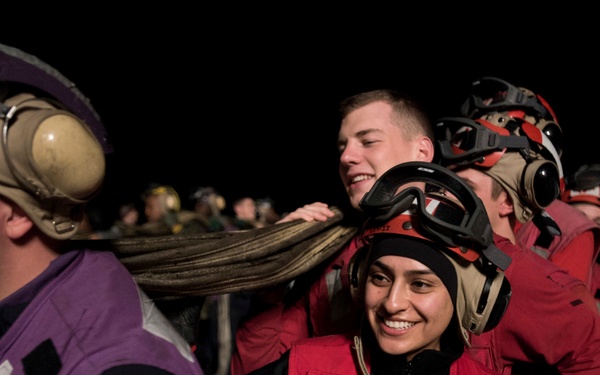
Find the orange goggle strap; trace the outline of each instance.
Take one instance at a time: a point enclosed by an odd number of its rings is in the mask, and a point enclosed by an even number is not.
[[[414,212],[418,216],[420,227],[447,245],[453,247],[465,246],[479,251],[491,262],[503,270],[507,268],[511,261],[510,257],[493,245],[493,234],[487,213],[483,204],[468,185],[452,171],[437,164],[424,162],[406,162],[398,165],[390,169],[379,178],[368,193],[361,199],[360,206],[362,211],[375,221],[384,222],[394,216],[407,210],[414,205]],[[464,209],[464,214],[460,223],[454,224],[436,217],[431,211],[431,206],[427,204],[424,192],[420,189],[414,186],[406,188],[399,192],[397,190],[414,182],[429,183],[450,193],[457,199]]]
[[[542,106],[547,110],[549,115],[550,115],[550,118],[542,112],[541,114],[542,118],[549,120],[551,119],[554,122],[558,124],[558,121],[556,116],[553,110],[550,106],[548,102],[540,95],[539,94],[535,94],[536,97]]]
[[[463,165],[474,164],[484,167],[489,167],[493,166],[507,149],[530,149],[529,139],[525,136],[520,136],[510,133],[507,129],[494,125],[488,121],[483,119],[472,120],[468,118],[454,117],[447,117],[439,119],[435,126],[436,136],[441,158],[442,165]],[[460,145],[460,146],[453,145],[453,138],[461,128],[467,128],[469,132],[469,144]]]
[[[417,228],[421,228],[419,221],[418,216],[411,214],[410,210],[394,217],[383,224],[373,227],[372,222],[368,221],[367,222],[360,241],[365,245],[371,244],[375,236],[382,235],[400,235],[409,237],[413,237],[430,242],[437,243],[417,232]],[[470,249],[465,246],[454,246],[447,244],[442,244],[448,250],[469,261],[472,262],[478,259],[480,255],[477,251]]]

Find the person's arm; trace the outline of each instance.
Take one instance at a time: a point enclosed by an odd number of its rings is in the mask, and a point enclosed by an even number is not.
[[[306,310],[307,300],[302,296],[292,304],[279,303],[271,306],[265,310],[251,316],[240,324],[236,333],[236,346],[231,361],[230,370],[232,375],[245,375],[276,360],[291,347],[291,343],[300,338],[309,337],[308,322],[308,314]]]
[[[319,202],[315,202],[310,204],[305,205],[286,215],[283,218],[276,222],[276,224],[292,221],[298,219],[302,219],[308,222],[311,222],[316,220],[321,221],[325,221],[329,218],[335,216],[335,213],[331,210],[327,204]]]

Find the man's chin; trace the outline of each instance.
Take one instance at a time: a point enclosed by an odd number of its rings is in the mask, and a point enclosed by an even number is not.
[[[364,195],[365,194],[357,194],[357,195],[350,197],[350,202],[353,208],[354,207],[356,209],[360,209],[360,207],[359,205],[361,200]]]
[[[354,186],[347,189],[347,191],[349,198],[351,204],[354,208],[359,209],[359,204],[361,200],[368,192],[370,188],[372,188],[373,184],[370,184],[368,187],[367,184],[361,184],[361,186],[359,187],[355,185]]]

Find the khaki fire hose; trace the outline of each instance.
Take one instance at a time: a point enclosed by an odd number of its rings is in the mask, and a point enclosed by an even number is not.
[[[323,262],[342,248],[357,233],[358,227],[342,225],[343,213],[334,207],[335,216],[324,222],[319,221],[309,222],[299,220],[243,231],[205,233],[190,235],[174,235],[155,237],[141,237],[107,240],[73,240],[75,245],[101,249],[112,249],[132,275],[140,287],[152,295],[170,297],[203,296],[262,289],[285,284]]]

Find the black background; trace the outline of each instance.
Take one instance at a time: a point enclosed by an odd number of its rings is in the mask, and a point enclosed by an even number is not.
[[[143,26],[105,19],[102,32],[79,27],[66,31],[48,30],[52,37],[11,32],[0,34],[0,43],[21,49],[52,66],[77,85],[99,113],[116,150],[108,158],[108,173],[103,191],[92,203],[111,215],[119,202],[138,201],[140,193],[151,182],[171,184],[178,190],[183,201],[193,186],[215,186],[228,201],[244,194],[273,198],[280,213],[317,200],[344,207],[348,201],[338,176],[336,141],[338,127],[337,104],[342,98],[360,91],[386,87],[407,91],[429,107],[432,118],[455,114],[468,92],[472,81],[482,76],[496,76],[542,95],[552,105],[564,133],[563,171],[567,176],[583,163],[600,162],[597,143],[599,81],[595,24],[577,24],[590,30],[561,29],[547,30],[502,24],[501,33],[475,41],[472,35],[496,29],[480,22],[453,33],[444,28],[435,31],[435,38],[426,37],[437,25],[430,22],[421,29],[387,30],[367,28],[361,23],[345,24],[343,30],[331,24],[326,32],[312,27],[308,19],[290,25],[283,21],[270,25],[248,22],[243,25],[222,24],[209,28],[207,14],[198,24],[170,17],[171,27],[164,27],[161,22],[145,22]]]

